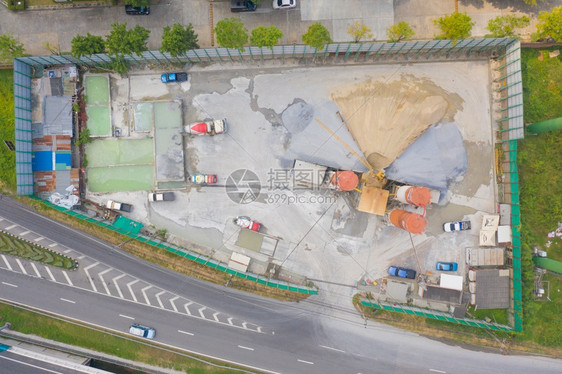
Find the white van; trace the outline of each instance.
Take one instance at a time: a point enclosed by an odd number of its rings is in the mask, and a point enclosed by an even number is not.
[[[155,335],[155,330],[152,328],[144,326],[138,324],[134,324],[130,326],[129,333],[136,336],[143,337],[149,339],[153,339]]]

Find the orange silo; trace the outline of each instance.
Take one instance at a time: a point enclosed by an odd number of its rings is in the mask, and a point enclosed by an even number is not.
[[[431,194],[430,190],[426,187],[416,186],[400,186],[396,192],[396,199],[403,203],[411,204],[415,206],[424,207],[430,204],[431,200]]]
[[[426,218],[423,216],[415,213],[400,209],[396,209],[391,211],[389,215],[390,221],[394,226],[401,228],[405,230],[414,234],[419,234],[423,233],[427,222]]]
[[[359,178],[358,178],[357,174],[352,171],[337,171],[332,175],[331,182],[332,185],[335,186],[338,191],[351,191],[356,188],[359,182]]]

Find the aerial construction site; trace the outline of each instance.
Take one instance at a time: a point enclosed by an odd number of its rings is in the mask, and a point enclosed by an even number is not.
[[[467,303],[484,308],[510,308],[509,271],[503,268],[511,236],[508,207],[498,203],[495,152],[496,123],[492,88],[493,60],[477,60],[394,64],[357,63],[311,66],[268,60],[252,66],[241,63],[192,65],[176,71],[188,72],[188,77],[175,82],[168,80],[170,70],[135,70],[125,78],[114,73],[83,73],[79,102],[86,114],[79,125],[89,130],[92,141],[83,147],[80,186],[82,211],[109,222],[125,216],[146,237],[165,229],[167,242],[190,250],[240,271],[320,289],[318,297],[326,303],[351,306],[351,297],[359,291],[380,303],[402,304],[444,312],[455,310],[460,319]],[[38,192],[64,206],[66,185]],[[36,96],[47,103],[41,89],[51,77],[35,78]],[[53,76],[68,80],[68,66],[51,70]]]

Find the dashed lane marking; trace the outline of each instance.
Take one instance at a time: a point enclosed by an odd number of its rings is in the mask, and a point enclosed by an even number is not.
[[[4,229],[7,231],[8,231],[18,226],[19,225],[15,224],[10,226],[9,226]]]
[[[120,317],[126,318],[132,320],[133,320],[136,318],[128,316],[127,315],[119,314]]]
[[[40,236],[39,237],[34,239],[35,242],[42,241],[40,240],[46,239],[44,237]]]
[[[62,298],[59,299],[68,303],[74,304],[77,302],[68,299]]]
[[[446,374],[446,371],[443,371],[435,369],[429,369],[429,371],[434,372],[445,374]]]
[[[32,231],[27,230],[27,231],[22,232],[17,235],[21,236],[24,236],[30,233]]]
[[[3,284],[7,286],[13,287],[16,288],[19,286],[10,283],[4,282],[0,282]]]
[[[311,365],[315,364],[312,362],[299,359],[297,359],[297,361],[303,363]]]
[[[331,350],[344,353],[346,352],[340,349],[337,349],[335,348],[322,345],[319,345],[320,347]]]
[[[254,351],[254,348],[244,346],[240,345],[238,345],[239,348],[251,351]]]
[[[177,330],[178,332],[186,335],[194,336],[194,334],[192,333],[180,330]]]
[[[30,262],[30,264],[35,272],[38,278],[42,278],[41,275],[38,270],[35,264],[36,263]]]
[[[54,242],[50,244],[49,243],[48,247],[52,247],[50,248],[57,246],[58,243],[56,242]]]

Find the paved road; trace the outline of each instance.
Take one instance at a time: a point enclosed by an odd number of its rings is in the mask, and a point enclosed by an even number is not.
[[[32,227],[34,231],[48,240],[54,240],[129,274],[165,290],[172,291],[181,297],[198,302],[226,315],[260,326],[261,330],[240,328],[208,319],[197,318],[165,308],[76,287],[14,270],[0,269],[0,298],[21,303],[123,332],[133,320],[157,328],[157,341],[207,355],[274,372],[291,373],[317,373],[334,372],[335,368],[338,373],[401,372],[421,372],[433,370],[449,373],[499,372],[520,373],[536,372],[553,373],[562,371],[561,361],[535,357],[509,356],[473,351],[451,346],[386,326],[370,322],[366,327],[356,314],[338,311],[317,303],[320,299],[316,297],[301,303],[281,303],[190,279],[123,254],[112,246],[45,219],[5,198],[0,201],[0,216],[25,227]]]

